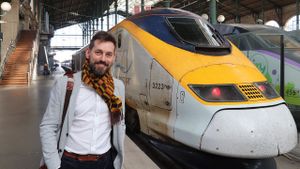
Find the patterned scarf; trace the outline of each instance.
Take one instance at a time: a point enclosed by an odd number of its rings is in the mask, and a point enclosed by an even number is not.
[[[103,98],[108,107],[110,111],[111,122],[113,126],[113,124],[115,124],[120,121],[123,117],[121,116],[122,114],[122,101],[118,97],[114,95],[114,82],[112,77],[109,71],[108,71],[101,77],[97,77],[92,73],[90,73],[89,61],[87,58],[82,68],[82,80],[86,85],[91,87],[95,89],[98,94]]]

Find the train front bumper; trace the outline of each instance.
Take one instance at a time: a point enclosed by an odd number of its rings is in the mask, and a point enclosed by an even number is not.
[[[297,143],[297,129],[293,117],[285,104],[275,105],[275,106],[259,108],[245,109],[230,109],[222,110],[216,113],[205,132],[201,140],[201,144],[200,146],[201,150],[214,154],[242,158],[258,158],[273,157],[287,152],[293,149]]]

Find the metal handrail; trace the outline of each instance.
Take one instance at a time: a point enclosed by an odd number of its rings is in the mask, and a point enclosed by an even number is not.
[[[14,48],[16,47],[15,42],[14,40],[11,40],[6,52],[4,59],[0,66],[0,79],[2,79],[2,76],[5,69],[5,65],[7,61],[7,59],[11,54]]]

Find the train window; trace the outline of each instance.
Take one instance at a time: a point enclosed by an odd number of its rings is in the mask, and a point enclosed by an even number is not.
[[[231,41],[237,46],[238,46],[239,49],[243,51],[254,50],[258,50],[263,48],[263,44],[257,40],[258,39],[254,37],[252,33],[241,33],[243,34],[229,36]]]
[[[265,42],[271,47],[275,48],[279,48],[280,46],[280,36],[281,36],[280,34],[274,35],[275,34],[271,35],[273,34],[267,35],[259,35],[259,34],[257,35],[265,41],[263,42]],[[299,48],[300,46],[300,44],[295,41],[288,36],[284,35],[284,47],[287,48]]]
[[[193,44],[196,46],[220,46],[222,42],[223,38],[220,42],[218,35],[215,34],[210,27],[206,24],[201,22],[200,20],[191,18],[184,18],[168,17],[167,20],[169,25],[172,29],[175,34],[183,41]]]
[[[251,50],[251,45],[247,38],[245,36],[241,36],[238,47],[239,47],[240,50],[244,51]]]
[[[195,19],[187,18],[168,18],[168,20],[176,34],[183,40],[194,44],[203,44],[207,45],[208,44],[208,40],[205,37],[203,33],[196,22]]]
[[[121,33],[119,34],[118,35],[118,41],[117,39],[118,48],[121,48],[122,41],[122,37]]]

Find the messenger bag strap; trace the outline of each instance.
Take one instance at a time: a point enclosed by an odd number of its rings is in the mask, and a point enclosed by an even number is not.
[[[73,74],[71,72],[70,74],[66,74],[67,77],[68,75],[68,79],[66,87],[66,91],[64,104],[62,116],[62,119],[60,127],[60,132],[59,137],[57,143],[57,148],[59,148],[59,144],[61,136],[62,130],[62,129],[64,122],[65,118],[69,103],[70,99],[70,95],[71,96],[74,84]]]

